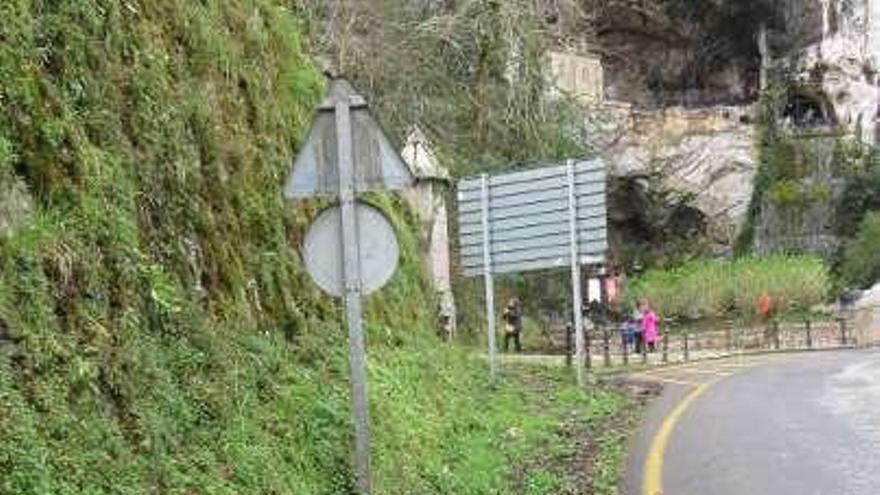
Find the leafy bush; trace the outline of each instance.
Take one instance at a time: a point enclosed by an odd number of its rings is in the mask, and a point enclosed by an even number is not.
[[[870,211],[880,211],[880,150],[874,148],[866,157],[850,170],[845,182],[845,189],[836,210],[835,222],[837,234],[849,238],[856,234],[866,213]]]
[[[857,235],[846,246],[841,267],[841,276],[846,284],[855,286],[866,287],[880,280],[880,212],[872,212],[867,214],[861,224]]]
[[[807,308],[822,301],[828,293],[829,283],[828,271],[821,260],[811,257],[772,256],[764,258],[746,257],[733,261],[705,260],[689,262],[679,267],[667,270],[650,270],[643,276],[632,281],[625,290],[625,300],[631,305],[642,299],[647,299],[662,315],[691,319],[720,317],[736,314],[747,316],[754,313],[756,301],[762,293],[767,292],[776,307],[783,311]]]

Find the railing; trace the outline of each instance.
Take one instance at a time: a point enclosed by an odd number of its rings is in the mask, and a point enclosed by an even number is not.
[[[834,349],[855,347],[868,343],[860,341],[860,335],[852,330],[852,322],[845,317],[826,320],[805,320],[801,322],[769,322],[765,325],[752,325],[740,328],[730,323],[722,325],[717,329],[695,330],[687,326],[667,325],[660,334],[654,350],[650,352],[645,345],[636,347],[625,343],[625,337],[618,327],[598,326],[586,332],[588,344],[587,367],[610,367],[633,364],[658,364],[682,362],[749,353],[800,350]]]

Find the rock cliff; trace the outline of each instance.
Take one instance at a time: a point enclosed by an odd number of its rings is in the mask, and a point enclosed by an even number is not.
[[[560,21],[555,36],[561,53],[579,53],[586,62],[559,66],[557,54],[551,67],[566,90],[595,102],[595,81],[604,81],[604,91],[599,96],[609,117],[592,131],[603,134],[601,150],[616,177],[642,178],[647,187],[665,191],[664,197],[685,198],[703,214],[706,232],[717,251],[728,250],[745,222],[759,160],[754,113],[758,96],[772,78],[784,79],[789,87],[778,112],[788,127],[817,128],[825,134],[851,135],[868,144],[877,142],[878,90],[877,66],[880,54],[880,0],[811,0],[694,2],[643,0],[609,2],[604,8],[594,5],[588,26],[572,27],[571,21]],[[594,59],[600,60],[598,76],[578,76],[570,72],[595,67]],[[827,232],[811,232],[812,237],[822,238]],[[765,224],[765,234],[774,228]],[[559,34],[569,28],[569,36]]]

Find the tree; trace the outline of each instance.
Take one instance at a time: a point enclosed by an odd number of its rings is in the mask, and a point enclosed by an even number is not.
[[[586,117],[584,109],[570,101],[546,99],[548,82],[544,71],[547,46],[544,10],[533,0],[473,0],[457,2],[434,0],[299,0],[299,7],[312,14],[317,50],[329,59],[334,68],[352,79],[358,89],[370,97],[373,108],[390,133],[400,139],[413,123],[423,124],[457,174],[468,174],[494,165],[588,154],[593,135],[589,135],[583,124]]]

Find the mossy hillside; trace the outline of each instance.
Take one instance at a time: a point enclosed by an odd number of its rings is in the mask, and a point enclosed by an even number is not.
[[[0,179],[26,185],[36,205],[28,222],[0,245],[0,494],[128,493],[348,493],[350,485],[346,335],[338,306],[309,283],[294,250],[317,206],[286,204],[279,187],[321,91],[321,80],[303,54],[298,17],[270,0],[188,1],[11,0],[0,4]],[[504,485],[503,452],[491,448],[498,425],[481,396],[488,391],[483,367],[434,339],[433,300],[420,275],[412,220],[394,198],[377,195],[370,199],[389,213],[401,234],[403,265],[389,287],[367,301],[371,399],[375,430],[374,456],[377,493],[493,493]],[[463,475],[475,465],[487,470]]]

